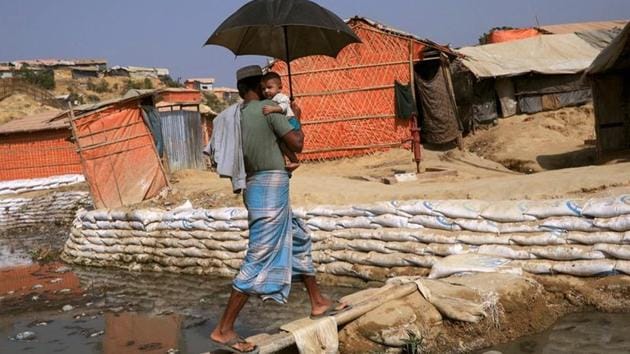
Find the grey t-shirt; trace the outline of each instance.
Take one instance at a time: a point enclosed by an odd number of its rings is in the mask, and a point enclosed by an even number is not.
[[[290,132],[293,128],[288,121],[285,115],[273,113],[265,116],[262,112],[263,105],[275,105],[275,103],[269,100],[262,101],[249,101],[241,111],[241,123],[244,159],[246,173],[249,175],[256,172],[271,170],[285,170],[285,162],[281,151],[278,145],[278,139]]]

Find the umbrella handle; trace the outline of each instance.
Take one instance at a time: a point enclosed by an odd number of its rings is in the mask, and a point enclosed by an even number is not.
[[[285,43],[286,61],[288,73],[289,89],[290,96],[290,101],[293,102],[294,98],[292,88],[291,72],[290,61],[289,44],[287,26],[283,26],[284,38]]]

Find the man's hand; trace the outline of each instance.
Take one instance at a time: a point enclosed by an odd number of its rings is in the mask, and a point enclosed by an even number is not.
[[[282,113],[282,108],[278,106],[274,106],[266,105],[264,106],[263,107],[263,114],[266,115],[273,113]]]

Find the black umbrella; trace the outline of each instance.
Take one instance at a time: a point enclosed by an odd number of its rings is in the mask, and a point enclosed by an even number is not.
[[[334,57],[346,46],[352,43],[360,43],[361,41],[345,22],[328,10],[311,1],[305,0],[253,0],[243,6],[223,22],[206,41],[205,45],[212,44],[226,47],[236,55],[263,55],[275,58],[285,58],[288,68],[290,97],[293,98],[291,79],[290,61],[299,58],[312,55],[322,55]]]

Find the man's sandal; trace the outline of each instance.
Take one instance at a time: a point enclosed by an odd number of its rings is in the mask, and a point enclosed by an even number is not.
[[[334,301],[323,313],[316,315],[310,315],[309,317],[313,320],[322,318],[330,316],[333,316],[346,311],[352,308],[353,307],[349,304],[342,303],[338,301]]]
[[[259,351],[259,347],[252,343],[245,340],[244,338],[237,336],[228,341],[224,343],[219,342],[215,340],[211,339],[212,342],[220,349],[228,351],[232,353],[243,354],[257,354]],[[234,347],[239,344],[250,344],[254,346],[250,351],[246,351],[240,350]]]

